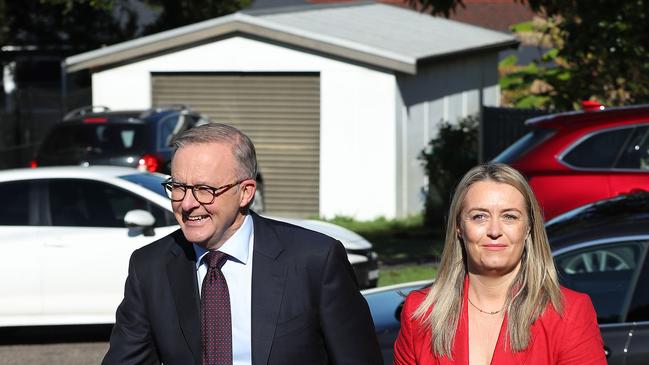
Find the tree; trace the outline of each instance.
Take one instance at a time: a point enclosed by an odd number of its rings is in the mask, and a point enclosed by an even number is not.
[[[583,0],[568,1],[554,0],[514,0],[520,3],[529,5],[532,10],[547,19],[546,35],[551,38],[557,49],[555,53],[548,55],[556,62],[556,68],[538,68],[538,77],[551,87],[540,96],[548,96],[548,107],[559,109],[575,108],[581,100],[594,99],[609,105],[621,105],[649,102],[649,17],[649,1]],[[408,0],[411,6],[434,15],[443,14],[447,17],[459,7],[465,7],[463,0]]]
[[[146,29],[146,34],[155,33],[164,30],[178,27],[217,17],[235,12],[250,5],[251,0],[192,0],[188,1],[168,0],[148,0],[147,3],[160,10],[160,15],[157,21]]]
[[[92,1],[63,1],[59,0],[41,1],[29,0],[25,1],[13,0],[0,0],[0,45],[25,46],[35,46],[41,48],[76,51],[88,50],[127,39],[131,34],[135,17],[127,11],[114,16],[106,2],[99,3]],[[127,21],[117,22],[118,17]]]
[[[170,29],[235,12],[250,4],[251,0],[107,0],[0,0],[0,45],[26,45],[62,49],[70,49],[71,53],[89,50],[141,36]],[[155,18],[150,24],[143,24],[142,14]]]

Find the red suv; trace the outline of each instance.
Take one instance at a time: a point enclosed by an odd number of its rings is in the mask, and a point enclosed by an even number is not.
[[[649,105],[613,108],[591,107],[583,111],[556,114],[530,119],[525,124],[532,130],[496,157],[493,161],[510,164],[526,175],[544,211],[546,220],[571,209],[588,203],[622,194],[645,190],[649,190]]]

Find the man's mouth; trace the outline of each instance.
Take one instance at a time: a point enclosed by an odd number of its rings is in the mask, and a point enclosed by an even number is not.
[[[192,216],[188,215],[184,215],[184,219],[187,221],[194,222],[198,222],[208,218],[208,216],[206,215],[194,215]]]

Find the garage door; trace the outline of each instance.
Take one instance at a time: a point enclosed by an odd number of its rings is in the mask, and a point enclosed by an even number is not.
[[[234,74],[208,73],[153,73],[152,78],[153,105],[185,104],[219,122],[230,124],[244,131],[253,141],[256,147],[260,171],[264,184],[266,212],[272,214],[306,217],[319,214],[319,140],[320,106],[319,77],[317,73],[300,74],[288,73],[238,73]]]

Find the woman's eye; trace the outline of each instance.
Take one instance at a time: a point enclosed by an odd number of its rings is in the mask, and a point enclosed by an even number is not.
[[[481,222],[479,221],[483,221],[487,219],[487,216],[484,214],[475,214],[471,216],[471,220]]]
[[[507,221],[514,222],[519,220],[519,217],[517,215],[511,214],[505,214],[503,217],[504,220]]]

